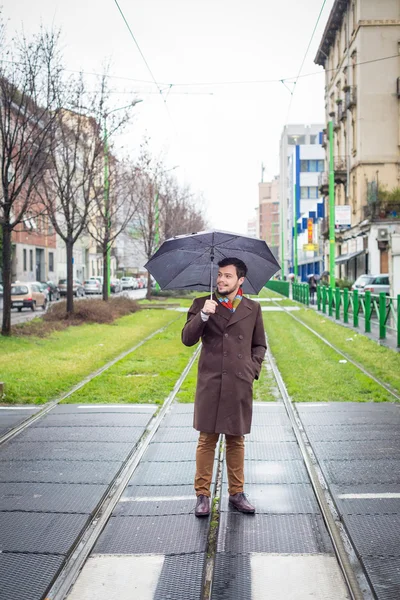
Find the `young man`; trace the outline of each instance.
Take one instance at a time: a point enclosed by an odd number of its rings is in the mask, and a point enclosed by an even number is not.
[[[212,299],[204,297],[195,299],[188,313],[187,321],[182,332],[182,342],[190,347],[202,339],[202,348],[199,362],[194,414],[194,428],[200,432],[196,454],[195,488],[197,499],[195,513],[198,517],[210,515],[210,490],[216,444],[221,433],[226,435],[226,454],[229,490],[229,501],[238,511],[254,514],[255,508],[249,502],[244,493],[244,435],[250,432],[252,416],[252,387],[254,379],[258,378],[266,348],[265,333],[259,304],[243,296],[241,287],[247,273],[247,266],[238,258],[227,258],[218,263],[217,288]]]

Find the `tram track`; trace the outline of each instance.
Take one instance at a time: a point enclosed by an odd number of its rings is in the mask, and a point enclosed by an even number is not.
[[[161,333],[174,323],[181,318],[181,315],[170,321],[162,327],[154,331],[132,347],[116,356],[116,357],[84,378],[67,391],[56,398],[44,404],[42,408],[16,426],[12,428],[0,437],[0,446],[10,440],[29,427],[34,423],[46,415],[59,404],[71,396],[77,391],[108,370],[113,366],[134,352],[155,336]],[[25,406],[29,408],[30,404]]]

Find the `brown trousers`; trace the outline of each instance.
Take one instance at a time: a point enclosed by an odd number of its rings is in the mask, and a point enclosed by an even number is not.
[[[196,453],[196,465],[195,486],[196,496],[203,495],[210,497],[210,491],[214,461],[216,443],[219,437],[219,433],[208,433],[200,432]],[[229,494],[232,495],[243,491],[244,483],[244,436],[236,436],[226,435],[226,457],[228,478]]]

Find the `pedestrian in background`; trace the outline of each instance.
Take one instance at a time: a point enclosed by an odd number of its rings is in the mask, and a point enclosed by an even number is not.
[[[317,288],[317,281],[315,275],[310,275],[308,283],[309,287],[310,300],[311,304],[315,304],[315,295]]]
[[[182,341],[187,346],[194,346],[201,338],[202,346],[199,362],[194,412],[194,428],[200,432],[196,453],[195,491],[197,498],[195,513],[198,517],[210,515],[210,491],[216,444],[220,434],[225,434],[227,467],[229,491],[229,503],[238,510],[245,513],[254,513],[256,508],[249,503],[244,492],[244,435],[250,433],[252,417],[252,388],[254,379],[258,379],[266,348],[265,334],[260,304],[243,296],[241,287],[247,273],[247,266],[238,258],[226,258],[218,263],[217,287],[211,299],[206,297],[196,298],[188,312],[187,321],[182,332]]]

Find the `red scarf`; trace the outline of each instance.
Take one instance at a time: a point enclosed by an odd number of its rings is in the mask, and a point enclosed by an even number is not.
[[[218,291],[215,292],[217,298],[222,305],[232,312],[236,312],[235,311],[239,304],[242,299],[243,294],[242,289],[243,288],[239,287],[237,294],[233,300],[233,302],[231,302],[227,296],[223,296],[218,293]]]

